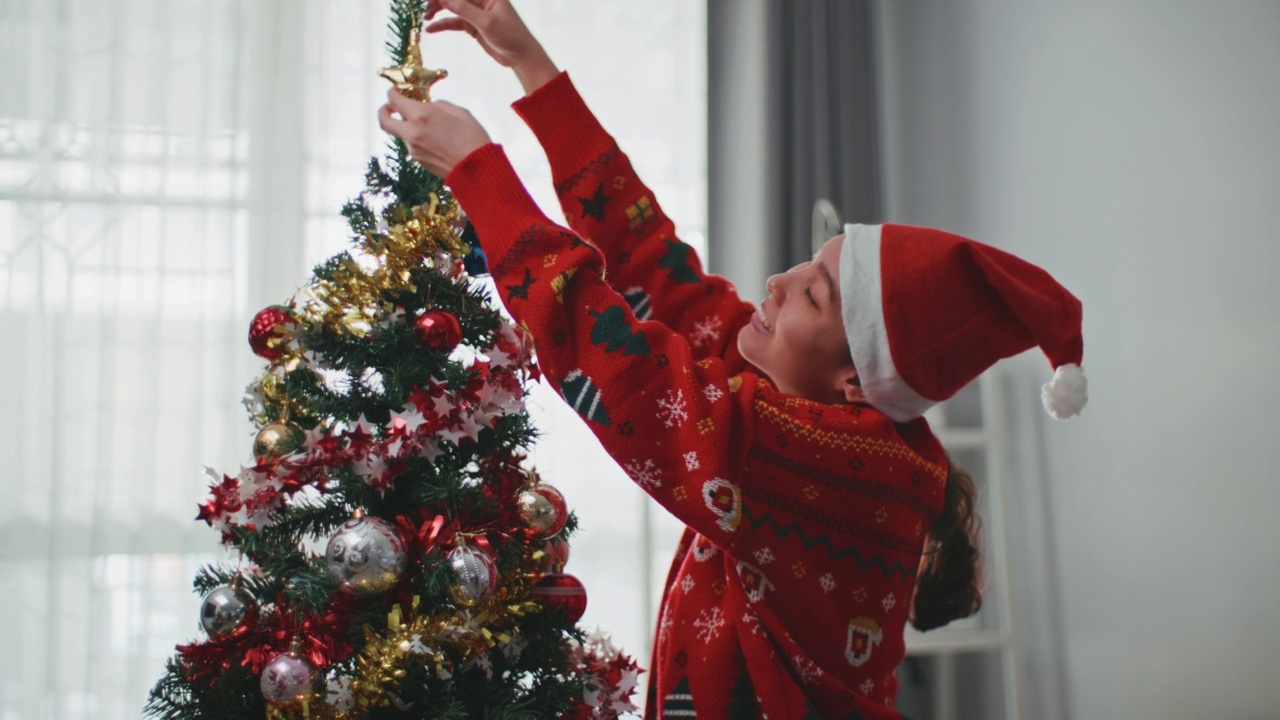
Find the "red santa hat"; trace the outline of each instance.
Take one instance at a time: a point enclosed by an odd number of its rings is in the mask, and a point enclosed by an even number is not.
[[[846,225],[839,270],[843,320],[851,353],[864,392],[870,403],[895,421],[904,422],[920,416],[931,406],[949,398],[999,360],[1039,345],[1054,369],[1054,378],[1041,389],[1044,406],[1053,417],[1063,420],[1079,413],[1087,401],[1087,383],[1080,367],[1083,353],[1081,303],[1042,269],[996,248],[939,230],[901,225],[851,225]]]

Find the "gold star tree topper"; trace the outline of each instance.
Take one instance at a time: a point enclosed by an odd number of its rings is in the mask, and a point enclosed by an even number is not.
[[[405,62],[398,66],[381,69],[379,75],[393,83],[398,90],[407,97],[423,102],[430,102],[430,86],[447,76],[447,69],[434,70],[426,68],[423,61],[420,45],[420,29],[410,30],[408,50]]]

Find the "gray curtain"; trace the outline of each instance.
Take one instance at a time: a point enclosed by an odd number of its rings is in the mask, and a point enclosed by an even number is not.
[[[770,57],[768,130],[772,139],[769,156],[769,173],[779,181],[775,224],[780,242],[774,258],[783,268],[809,258],[811,217],[815,200],[825,197],[833,201],[844,219],[859,222],[879,222],[882,213],[872,21],[867,0],[798,0],[769,2],[768,40]]]
[[[873,18],[869,0],[708,0],[708,55],[710,202],[709,229],[713,260],[727,252],[726,243],[741,252],[741,238],[725,238],[718,232],[725,214],[741,212],[741,197],[717,196],[716,180],[748,171],[740,154],[763,153],[763,245],[768,272],[775,272],[810,258],[810,230],[814,201],[822,197],[833,201],[848,222],[878,223],[882,214],[877,125],[876,71],[874,67]],[[727,90],[741,95],[743,56],[752,46],[763,55],[763,101],[745,107],[740,97],[726,95]],[[722,140],[724,127],[744,123],[739,113],[743,110],[763,112],[763,134],[761,147],[732,147]],[[755,36],[741,31],[741,13],[763,13],[763,26]]]

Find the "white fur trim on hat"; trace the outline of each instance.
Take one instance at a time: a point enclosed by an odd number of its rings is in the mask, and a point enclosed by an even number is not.
[[[882,225],[847,224],[839,264],[839,277],[842,317],[851,354],[864,393],[871,405],[896,422],[907,422],[920,416],[936,403],[923,397],[907,385],[898,373],[891,354],[883,312],[880,253]]]
[[[1050,415],[1059,420],[1066,420],[1080,413],[1086,404],[1088,399],[1087,380],[1080,366],[1069,362],[1057,368],[1052,379],[1042,387],[1042,402]]]

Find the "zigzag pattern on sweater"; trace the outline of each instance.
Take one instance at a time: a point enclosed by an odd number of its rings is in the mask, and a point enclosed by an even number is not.
[[[918,495],[898,486],[857,477],[827,472],[780,454],[759,444],[753,444],[750,451],[750,457],[760,460],[797,476],[809,479],[816,483],[841,491],[855,493],[900,504],[925,517],[930,517],[938,513],[938,508]]]
[[[507,253],[499,258],[491,267],[491,273],[500,276],[508,273],[521,264],[524,257],[535,250],[540,239],[550,231],[554,230],[550,227],[539,223],[533,225],[522,232]]]
[[[851,537],[877,546],[888,551],[908,554],[922,551],[922,545],[914,538],[906,538],[859,523],[834,517],[812,507],[806,505],[797,499],[754,486],[744,486],[741,491],[745,497],[756,498],[775,508],[783,510]]]
[[[596,175],[608,166],[622,152],[616,144],[609,149],[603,152],[578,171],[555,184],[555,189],[558,196],[567,192],[589,175]]]
[[[755,530],[766,525],[771,526],[779,538],[784,538],[792,533],[796,534],[807,550],[819,545],[823,546],[833,560],[847,557],[852,559],[861,572],[867,572],[874,568],[880,569],[887,579],[897,575],[904,579],[914,581],[919,562],[908,565],[896,560],[889,564],[881,555],[874,555],[865,560],[854,544],[836,551],[827,535],[823,534],[811,538],[805,533],[800,520],[783,527],[767,510],[757,515],[752,512],[749,505],[744,504],[743,516]]]
[[[782,409],[774,406],[757,392],[754,405],[760,416],[775,422],[790,434],[801,439],[845,451],[862,451],[900,459],[917,465],[922,471],[941,483],[946,481],[946,470],[922,458],[903,442],[879,439],[837,431],[818,428],[787,415]]]

